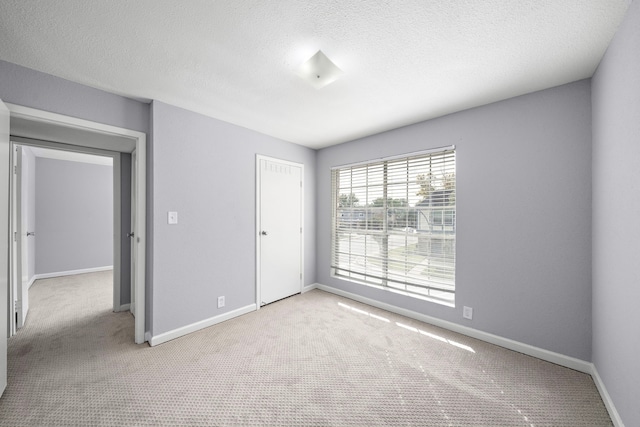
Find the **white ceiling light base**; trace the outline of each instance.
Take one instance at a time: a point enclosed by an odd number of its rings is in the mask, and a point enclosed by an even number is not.
[[[315,54],[302,64],[298,70],[298,75],[317,89],[319,89],[337,80],[344,72],[339,68],[320,50]]]

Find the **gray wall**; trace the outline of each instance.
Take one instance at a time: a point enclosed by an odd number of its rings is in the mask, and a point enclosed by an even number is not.
[[[27,223],[24,227],[23,232],[30,231],[35,232],[36,227],[35,223],[36,219],[35,190],[35,166],[36,159],[32,151],[28,148],[23,148],[22,167],[22,173],[23,197],[26,197]],[[35,257],[36,237],[29,237],[27,249],[27,279],[30,281],[35,274]]]
[[[591,133],[590,82],[585,80],[435,119],[321,150],[317,158],[318,218],[317,276],[320,283],[407,309],[585,360],[591,357]],[[433,148],[455,144],[457,151],[457,235],[456,308],[451,308],[330,277],[330,221],[331,215],[330,170],[333,166]],[[473,321],[462,319],[462,305],[474,307]]]
[[[638,258],[640,251],[640,138],[640,2],[636,0],[630,6],[625,19],[607,51],[592,80],[593,122],[593,361],[625,425],[640,426],[640,370],[638,366],[640,351],[640,322],[637,317],[638,305],[640,301],[640,265]]]
[[[36,273],[41,274],[79,270],[113,265],[113,167],[108,166],[44,158],[36,158],[36,226],[37,230],[36,265]]]
[[[315,199],[316,151],[275,139],[240,127],[165,104],[153,101],[153,131],[154,220],[153,253],[154,258],[153,285],[153,318],[152,331],[155,335],[255,303],[255,217],[256,153],[305,164],[305,255],[304,266],[305,284],[315,283]],[[168,226],[166,217],[168,211],[178,211],[179,224]],[[225,309],[217,309],[216,297],[226,295]]]

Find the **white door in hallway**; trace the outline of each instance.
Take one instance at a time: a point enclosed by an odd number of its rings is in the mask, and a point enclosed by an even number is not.
[[[12,292],[9,292],[15,305],[15,312],[9,317],[11,336],[15,334],[18,328],[23,328],[29,309],[29,290],[28,286],[29,278],[27,261],[28,253],[27,248],[28,238],[32,234],[28,231],[27,204],[27,188],[25,176],[25,163],[23,159],[23,147],[12,143],[13,149],[13,194],[11,204],[13,242],[11,262],[13,285]]]
[[[10,227],[9,218],[9,211],[10,143],[9,139],[10,131],[10,112],[4,103],[0,99],[0,243],[0,277],[0,388],[0,397],[7,386],[7,338],[9,334],[8,324],[9,302],[8,294],[9,274],[9,231]]]
[[[304,165],[257,155],[257,230],[258,234],[257,247],[257,304],[261,306],[301,292],[302,288],[303,244],[302,224],[303,212],[303,166]]]
[[[23,155],[23,146],[13,145],[14,162],[12,211],[13,219],[13,226],[12,231],[14,236],[13,241],[12,261],[13,275],[13,295],[15,315],[10,316],[11,322],[14,323],[11,327],[11,335],[15,334],[17,329],[23,327],[29,307],[28,302],[27,240],[28,233],[27,226],[28,226],[26,201],[27,197]]]

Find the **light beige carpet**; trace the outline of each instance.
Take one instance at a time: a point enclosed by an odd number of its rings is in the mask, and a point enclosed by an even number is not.
[[[590,376],[317,290],[278,302],[254,312],[153,348],[133,343],[133,319],[129,313],[111,313],[111,274],[107,272],[36,281],[30,292],[31,307],[26,326],[9,340],[9,385],[0,401],[0,426],[42,425],[53,426],[125,425],[210,426],[239,425],[312,426],[610,426],[611,421]]]

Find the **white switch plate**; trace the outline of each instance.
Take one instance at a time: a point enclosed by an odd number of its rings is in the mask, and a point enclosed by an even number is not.
[[[463,317],[467,319],[471,320],[473,316],[473,309],[470,307],[464,306],[463,309]]]
[[[225,306],[225,297],[223,296],[219,296],[218,299],[218,308],[221,308]]]
[[[177,224],[178,222],[178,213],[176,212],[168,212],[168,224],[172,224],[170,225]]]

